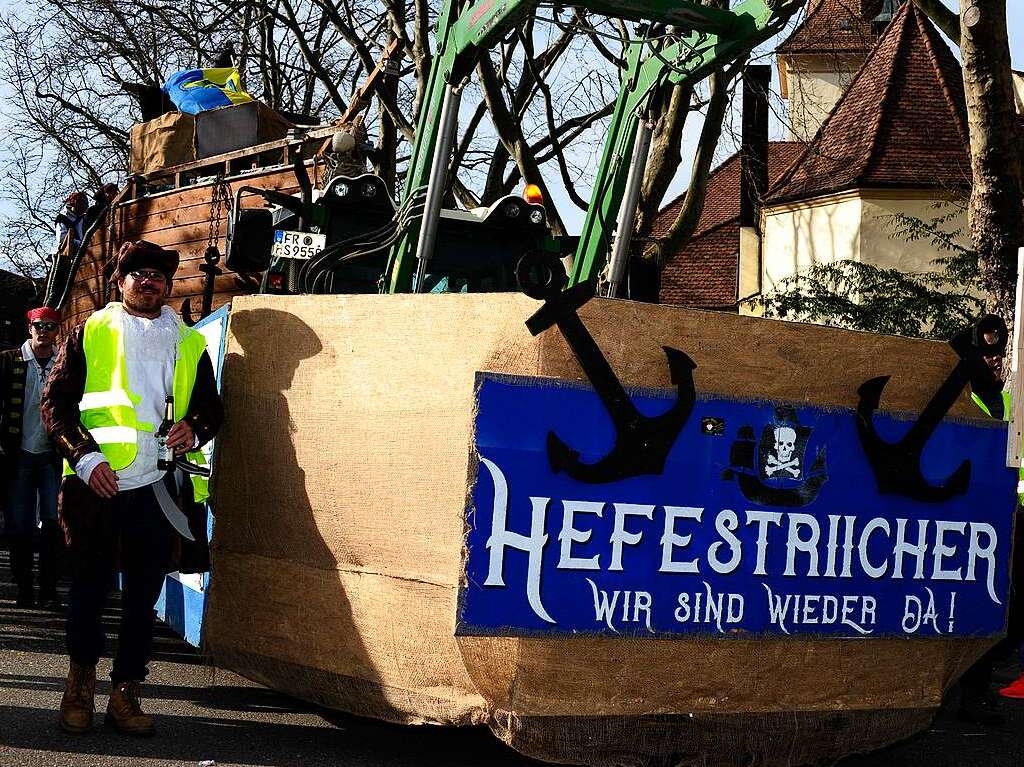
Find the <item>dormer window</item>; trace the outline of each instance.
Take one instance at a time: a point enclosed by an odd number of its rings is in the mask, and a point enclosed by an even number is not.
[[[848,18],[844,18],[839,20],[837,25],[839,30],[846,31],[852,30],[854,26],[852,19]]]

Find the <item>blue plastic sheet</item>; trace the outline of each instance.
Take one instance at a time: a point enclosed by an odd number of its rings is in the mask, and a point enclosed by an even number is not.
[[[252,97],[242,89],[238,70],[232,67],[222,68],[196,69],[179,71],[171,76],[162,87],[172,102],[181,112],[193,114],[220,107],[251,101]]]

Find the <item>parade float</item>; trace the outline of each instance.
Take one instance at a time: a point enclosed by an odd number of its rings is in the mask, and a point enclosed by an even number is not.
[[[510,197],[470,216],[442,211],[442,193],[460,88],[476,57],[536,4],[481,1],[457,15],[446,2],[439,24],[441,42],[400,204],[372,176],[332,174],[319,153],[333,128],[147,172],[134,180],[76,262],[67,266],[70,318],[81,318],[112,294],[104,259],[117,241],[143,238],[188,252],[173,291],[189,321],[201,315],[219,371],[228,420],[216,443],[213,484],[212,577],[171,579],[160,609],[219,666],[321,706],[404,724],[485,725],[514,749],[544,760],[583,764],[807,765],[881,747],[925,728],[957,678],[1005,632],[1017,470],[1007,467],[1008,424],[984,416],[969,395],[987,384],[982,357],[1006,346],[1006,327],[987,317],[947,344],[630,301],[630,226],[609,227],[608,221],[633,221],[649,130],[642,118],[661,82],[690,82],[772,34],[775,4],[751,0],[725,12],[686,2],[584,3],[589,9],[687,26],[695,31],[649,54],[648,40],[632,47],[587,219],[568,274],[546,232],[543,203]]]

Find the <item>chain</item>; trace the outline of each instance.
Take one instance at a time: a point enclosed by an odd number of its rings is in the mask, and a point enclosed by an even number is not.
[[[224,212],[230,209],[231,199],[229,185],[225,182],[223,174],[217,174],[211,188],[212,195],[207,250],[216,248],[219,237],[219,225]]]

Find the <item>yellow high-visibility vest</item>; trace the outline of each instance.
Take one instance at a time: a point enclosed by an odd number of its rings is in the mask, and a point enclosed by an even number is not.
[[[142,398],[130,391],[124,349],[124,339],[120,319],[122,309],[120,304],[112,303],[88,318],[84,329],[83,344],[87,365],[84,393],[80,403],[81,423],[90,434],[115,472],[131,465],[136,458],[139,432],[155,432],[155,425],[138,420],[135,408]],[[173,375],[174,419],[179,422],[187,411],[196,378],[199,361],[206,348],[205,338],[198,332],[179,322],[180,329]],[[208,479],[191,475],[195,502],[204,502],[209,496]],[[200,450],[187,452],[188,461],[204,466],[207,461]],[[64,475],[74,474],[74,470],[65,460]]]
[[[1001,394],[1003,405],[1003,414],[1001,420],[1008,422],[1011,420],[1012,407],[1011,392],[1007,390],[1003,390]],[[1018,499],[1018,503],[1024,505],[1024,464],[1018,469],[1018,483],[1017,487]],[[976,406],[989,417],[994,417],[981,398],[972,391],[971,397]]]

